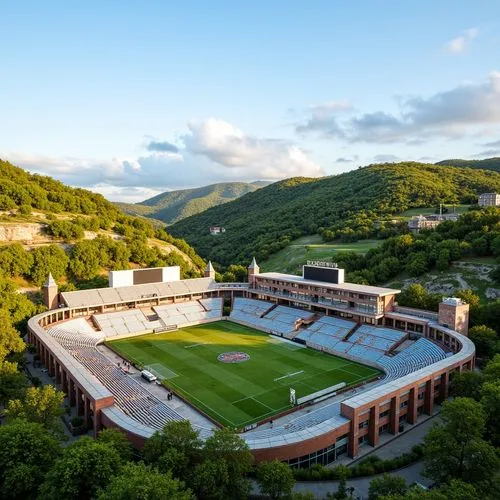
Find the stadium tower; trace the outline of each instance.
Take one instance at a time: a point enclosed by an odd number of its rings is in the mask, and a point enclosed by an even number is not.
[[[216,274],[215,270],[212,265],[211,261],[209,261],[204,271],[204,277],[215,279],[215,274]]]
[[[248,267],[248,283],[252,289],[255,285],[255,276],[259,274],[260,273],[260,269],[256,261],[255,257],[254,257],[251,263]]]
[[[49,309],[57,309],[59,305],[58,294],[58,286],[51,273],[49,275],[43,286],[43,297],[44,305]]]

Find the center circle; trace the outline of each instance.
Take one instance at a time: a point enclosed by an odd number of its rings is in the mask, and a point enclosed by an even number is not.
[[[217,358],[219,362],[220,361],[226,363],[239,363],[247,361],[251,358],[250,357],[247,353],[234,351],[236,352],[228,352],[219,354]]]

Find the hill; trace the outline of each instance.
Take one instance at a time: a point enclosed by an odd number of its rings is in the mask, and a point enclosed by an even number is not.
[[[172,224],[187,217],[197,214],[210,208],[236,199],[269,184],[269,182],[260,181],[250,183],[238,182],[219,183],[197,188],[171,191],[162,193],[138,204],[116,203],[118,207],[126,213],[132,215],[139,215],[160,220],[167,224]]]
[[[37,284],[44,279],[43,273],[52,271],[51,266],[40,266],[34,261],[19,274],[16,262],[20,256],[28,263],[39,254],[41,260],[52,254],[54,266],[59,268],[53,272],[54,276],[65,277],[78,287],[78,281],[94,278],[112,268],[147,266],[180,265],[183,276],[198,276],[204,265],[203,261],[186,242],[174,238],[163,230],[155,228],[153,221],[140,217],[127,216],[101,195],[79,188],[71,188],[49,177],[29,173],[7,162],[0,160],[0,271],[15,278],[24,278]],[[58,266],[56,257],[67,264]]]
[[[481,160],[479,160],[448,159],[439,162],[435,164],[437,165],[453,166],[462,168],[464,167],[478,169],[491,170],[496,171],[500,171],[500,156]]]
[[[376,226],[381,218],[389,218],[410,208],[434,206],[440,203],[456,204],[476,202],[478,193],[500,189],[500,174],[490,171],[408,162],[393,164],[376,164],[338,175],[319,179],[303,178],[294,178],[275,183],[229,203],[216,207],[178,222],[170,227],[169,231],[175,236],[185,238],[202,256],[223,264],[238,263],[248,263],[252,255],[263,261],[298,237],[318,233],[323,235],[338,234],[349,223],[349,231],[360,238],[370,236],[370,228]],[[210,235],[208,228],[213,225],[220,225],[226,229],[225,233],[215,236]]]

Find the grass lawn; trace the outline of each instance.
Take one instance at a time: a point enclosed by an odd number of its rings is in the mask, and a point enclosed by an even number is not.
[[[113,349],[130,361],[138,362],[163,377],[166,384],[222,425],[238,428],[260,421],[289,408],[289,387],[294,388],[299,398],[343,382],[350,386],[375,377],[381,372],[371,367],[285,342],[256,330],[227,321],[220,321],[160,334],[152,334],[109,342]],[[233,351],[244,352],[250,356],[250,360],[239,363],[225,363],[217,360],[219,354]]]
[[[261,270],[265,272],[270,271],[298,274],[302,273],[301,265],[306,264],[307,260],[330,260],[335,258],[335,254],[340,251],[350,251],[364,253],[380,244],[381,240],[364,240],[354,243],[324,243],[319,235],[314,235],[301,238],[293,241],[290,245],[274,254],[267,260],[259,263]]]
[[[401,215],[405,217],[410,217],[420,215],[432,215],[436,214],[436,207],[431,207],[429,208],[415,208],[409,209],[402,213]],[[470,206],[471,205],[455,205],[455,213],[461,214],[467,212]],[[453,205],[446,205],[449,211],[448,213],[453,213]]]

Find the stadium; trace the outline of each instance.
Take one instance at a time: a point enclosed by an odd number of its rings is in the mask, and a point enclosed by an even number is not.
[[[456,298],[444,298],[437,313],[397,306],[398,290],[344,282],[344,271],[330,263],[310,262],[303,267],[303,276],[261,272],[254,258],[248,269],[248,283],[216,283],[214,267],[209,263],[202,278],[180,280],[179,267],[111,271],[108,288],[61,292],[50,275],[43,288],[44,300],[49,310],[28,320],[28,340],[69,403],[97,435],[103,428],[120,428],[137,448],[169,421],[188,419],[203,439],[219,426],[233,427],[247,443],[257,461],[278,459],[299,467],[330,463],[342,456],[357,457],[362,446],[376,447],[388,434],[396,435],[434,412],[438,404],[447,399],[450,376],[455,371],[472,370],[475,360],[474,344],[467,338],[469,306]]]

